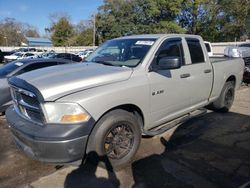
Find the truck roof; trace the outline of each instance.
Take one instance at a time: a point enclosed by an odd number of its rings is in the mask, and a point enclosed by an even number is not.
[[[169,36],[170,37],[189,37],[202,39],[201,38],[199,35],[195,35],[181,34],[144,34],[142,35],[137,35],[125,36],[117,38],[115,39],[130,39],[143,38],[147,39],[146,38],[156,39]]]

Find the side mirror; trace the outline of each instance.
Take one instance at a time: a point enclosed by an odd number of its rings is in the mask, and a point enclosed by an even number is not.
[[[181,61],[179,57],[173,56],[169,56],[171,57],[163,57],[158,60],[158,64],[159,66],[162,70],[171,69],[177,69],[181,67]]]

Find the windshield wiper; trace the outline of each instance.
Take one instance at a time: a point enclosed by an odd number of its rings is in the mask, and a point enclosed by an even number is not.
[[[114,64],[109,62],[103,61],[94,61],[92,62],[99,63],[104,65],[113,66],[121,66],[123,65]]]
[[[105,65],[113,66],[115,65],[109,62],[101,61],[96,61],[94,62],[99,63]]]

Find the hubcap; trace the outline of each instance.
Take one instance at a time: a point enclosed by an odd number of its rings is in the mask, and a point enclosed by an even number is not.
[[[134,142],[134,137],[132,129],[126,124],[120,124],[116,126],[112,127],[106,136],[105,139],[104,149],[108,157],[112,159],[120,159],[127,155],[131,150]]]

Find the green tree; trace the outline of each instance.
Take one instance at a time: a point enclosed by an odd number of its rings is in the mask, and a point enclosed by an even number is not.
[[[111,38],[127,35],[135,34],[156,33],[182,33],[186,31],[180,27],[176,21],[176,17],[179,13],[181,5],[182,0],[171,1],[171,0],[112,0],[105,0],[103,5],[99,7],[99,11],[97,15],[97,34],[101,42]]]
[[[178,20],[181,26],[186,29],[188,33],[202,35],[204,39],[214,42],[219,41],[225,41],[244,40],[249,34],[250,19],[249,15],[250,11],[250,0],[230,0],[232,1],[224,0],[183,0],[179,17],[178,15]]]
[[[203,28],[202,25],[203,22],[207,12],[205,11],[206,0],[183,0],[183,2],[181,4],[181,10],[179,15],[178,16],[178,20],[181,26],[186,29],[187,33],[192,34],[199,34],[201,33]]]
[[[220,31],[219,40],[228,41],[240,40],[245,38],[248,33],[249,35],[249,25],[250,19],[249,21],[250,1],[248,0],[231,0],[229,4],[227,0],[222,0],[217,2],[219,9],[218,18],[219,16]]]
[[[2,41],[1,45],[6,45],[6,42],[8,46],[20,46],[21,42],[24,41],[25,41],[23,29],[23,24],[17,21],[13,18],[5,18],[4,20],[0,22],[0,35],[5,39],[0,41]]]
[[[127,3],[123,0],[111,1],[113,0],[106,0],[103,5],[99,7],[99,11],[97,15],[96,16],[97,35],[98,35],[101,41],[106,41],[105,40],[121,36],[131,32],[133,30],[134,24],[132,19],[133,15],[132,7],[130,2]]]
[[[93,28],[89,28],[82,31],[82,32],[75,36],[73,45],[78,46],[92,46],[93,44]]]
[[[54,25],[50,28],[51,34],[52,32],[51,38],[54,46],[68,46],[69,44],[69,40],[74,34],[73,26],[72,25],[67,17],[62,17],[57,21],[59,22],[54,23]]]

